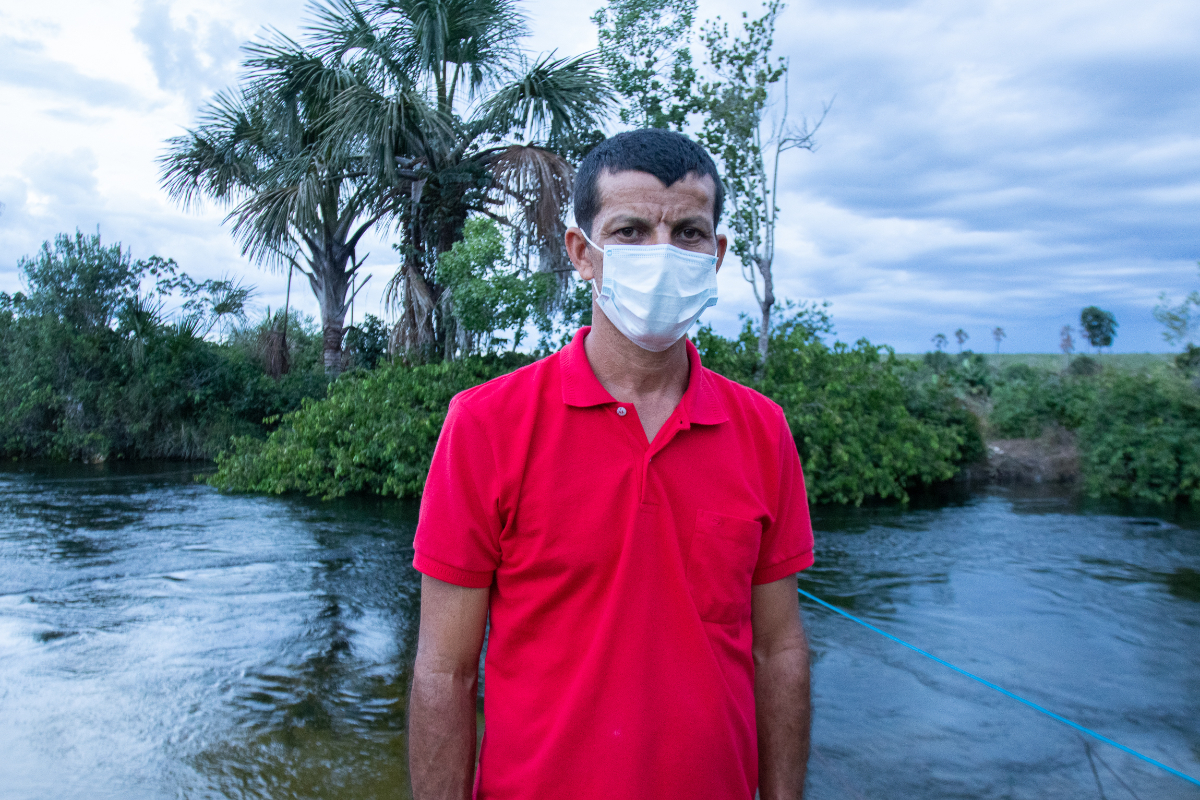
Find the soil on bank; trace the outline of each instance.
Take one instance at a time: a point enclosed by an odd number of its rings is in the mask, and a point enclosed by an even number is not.
[[[1060,427],[1048,427],[1042,435],[1033,439],[992,439],[985,442],[986,462],[971,467],[972,481],[1009,485],[1074,484],[1080,479],[1080,456],[1076,437],[1072,432]]]

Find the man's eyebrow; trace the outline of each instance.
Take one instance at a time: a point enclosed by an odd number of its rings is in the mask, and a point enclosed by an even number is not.
[[[711,215],[701,214],[697,214],[679,220],[674,223],[674,230],[686,226],[697,227],[704,227],[706,224],[711,226]]]
[[[606,222],[605,229],[620,228],[638,224],[645,225],[649,225],[649,218],[626,212],[623,212],[616,215]]]

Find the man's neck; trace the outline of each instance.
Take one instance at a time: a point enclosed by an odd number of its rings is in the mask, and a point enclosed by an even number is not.
[[[583,344],[590,366],[601,384],[616,401],[636,403],[652,398],[669,401],[672,408],[676,405],[686,389],[689,377],[689,366],[685,341],[681,339],[662,352],[652,352],[639,347],[617,330],[598,307],[593,307],[593,326]]]

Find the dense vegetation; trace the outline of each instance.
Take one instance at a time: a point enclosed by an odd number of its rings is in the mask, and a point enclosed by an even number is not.
[[[724,339],[705,327],[697,336],[703,359],[716,370],[767,393],[784,407],[805,463],[810,497],[816,502],[859,503],[870,498],[907,500],[909,489],[951,479],[961,466],[982,454],[982,442],[974,419],[945,382],[914,380],[917,368],[862,340],[852,347],[825,344],[819,336],[829,327],[820,310],[804,309],[775,326],[770,358],[763,369],[758,364],[758,333],[748,324],[737,340]],[[530,357],[513,354],[470,357],[457,362],[411,367],[395,364],[337,381],[324,401],[308,401],[263,442],[248,436],[236,439],[232,450],[219,456],[213,485],[235,491],[301,492],[330,498],[361,490],[400,497],[419,497],[450,397],[460,391],[527,363]]]
[[[249,293],[231,281],[194,282],[161,257],[135,263],[120,245],[103,246],[99,236],[61,235],[19,264],[29,293],[0,294],[0,457],[100,461],[112,458],[209,459],[228,444],[231,436],[259,431],[265,418],[298,409],[302,397],[322,397],[327,382],[317,364],[321,345],[311,323],[292,316],[287,339],[292,370],[276,380],[265,371],[263,346],[278,320],[230,328],[223,344],[207,340],[204,334],[244,321],[244,302]],[[172,319],[162,312],[169,298],[183,303]]]
[[[449,400],[455,393],[510,371],[558,347],[587,316],[586,292],[577,292],[555,317],[539,311],[544,285],[496,267],[503,254],[493,225],[476,224],[446,258],[444,279],[457,291],[465,320],[464,357],[443,363],[411,365],[388,357],[388,328],[370,315],[346,338],[345,375],[330,383],[323,370],[321,337],[312,319],[291,313],[284,336],[283,314],[271,314],[251,325],[245,307],[253,291],[231,280],[194,281],[165,258],[134,261],[120,245],[103,246],[98,235],[60,236],[19,264],[28,292],[0,296],[0,457],[84,460],[164,458],[218,460],[212,483],[226,490],[337,496],[359,492],[401,497],[419,497]],[[797,442],[814,502],[906,501],[912,489],[949,480],[983,457],[983,439],[1027,438],[1064,431],[1078,443],[1084,489],[1094,495],[1165,502],[1200,501],[1200,349],[1192,345],[1172,362],[1148,361],[1131,369],[1081,355],[1059,369],[966,353],[954,357],[939,351],[911,360],[863,340],[851,345],[829,342],[832,326],[822,307],[800,307],[779,315],[771,331],[770,356],[761,362],[759,333],[750,322],[733,340],[701,327],[695,339],[706,365],[771,397],[782,405]],[[526,324],[542,334],[534,355],[514,352]]]
[[[1053,428],[1066,430],[1076,438],[1081,456],[1083,488],[1091,495],[1161,502],[1184,500],[1200,504],[1200,349],[1192,346],[1172,362],[1132,370],[1117,368],[1085,356],[1074,358],[1062,372],[1015,364],[996,370],[983,356],[968,353],[955,359],[943,353],[928,353],[921,367],[955,390],[983,421],[985,434],[990,438],[1037,438]]]
[[[851,347],[842,343],[826,344],[820,335],[829,332],[829,321],[821,309],[807,308],[777,322],[772,330],[768,360],[760,366],[758,332],[748,322],[736,340],[723,339],[708,328],[701,328],[696,340],[704,363],[714,370],[764,393],[782,406],[798,445],[812,502],[861,503],[868,498],[908,500],[908,490],[949,480],[966,464],[982,456],[983,447],[978,424],[947,382],[921,380],[914,364],[897,359],[891,350],[860,340]]]
[[[533,357],[508,352],[503,355],[469,356],[457,361],[409,367],[400,362],[384,363],[372,372],[349,372],[331,386],[327,399],[304,401],[301,409],[285,417],[284,423],[265,440],[251,436],[235,437],[229,450],[217,456],[218,471],[209,481],[225,490],[276,493],[299,492],[329,499],[351,493],[366,492],[399,497],[419,497],[452,395],[530,362]]]

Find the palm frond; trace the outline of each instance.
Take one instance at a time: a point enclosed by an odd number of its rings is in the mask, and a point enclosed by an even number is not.
[[[378,0],[372,5],[380,11],[380,18],[391,24],[404,61],[415,74],[440,75],[445,65],[452,64],[468,69],[468,88],[475,90],[489,74],[497,72],[518,52],[518,42],[528,31],[524,15],[518,10],[515,0]]]
[[[169,195],[187,208],[194,207],[205,196],[227,202],[240,191],[254,185],[259,171],[264,142],[264,134],[256,119],[255,110],[243,94],[220,92],[202,111],[199,126],[183,135],[169,139],[167,152],[157,159],[160,166],[160,180]]]
[[[431,107],[420,94],[412,90],[384,95],[363,84],[353,84],[340,92],[331,108],[327,133],[329,143],[339,150],[354,154],[361,162],[362,169],[392,185],[414,178],[416,165],[427,152],[429,139],[450,136],[452,122]]]
[[[398,26],[388,23],[386,10],[378,3],[366,4],[353,0],[322,0],[312,5],[316,20],[307,28],[315,52],[331,63],[335,63],[350,70],[359,82],[369,85],[384,94],[394,91],[411,91],[419,78],[411,73],[411,64],[404,63],[404,37]]]
[[[574,168],[565,158],[549,150],[533,146],[514,145],[483,154],[493,177],[496,189],[505,200],[516,205],[519,212],[515,219],[508,222],[515,230],[519,248],[536,255],[538,270],[559,275],[559,289],[565,292],[571,268],[563,243],[566,228],[563,219],[573,188]],[[562,300],[561,291],[554,301]]]
[[[522,135],[526,141],[539,140],[556,147],[572,132],[596,127],[615,96],[608,85],[598,56],[595,52],[569,58],[554,58],[553,52],[510,76],[510,80],[480,106],[472,121],[476,126],[500,136]]]
[[[530,232],[542,239],[556,234],[571,194],[575,169],[565,159],[549,150],[533,146],[513,145],[500,150],[486,159],[500,189],[518,202],[529,225]]]

